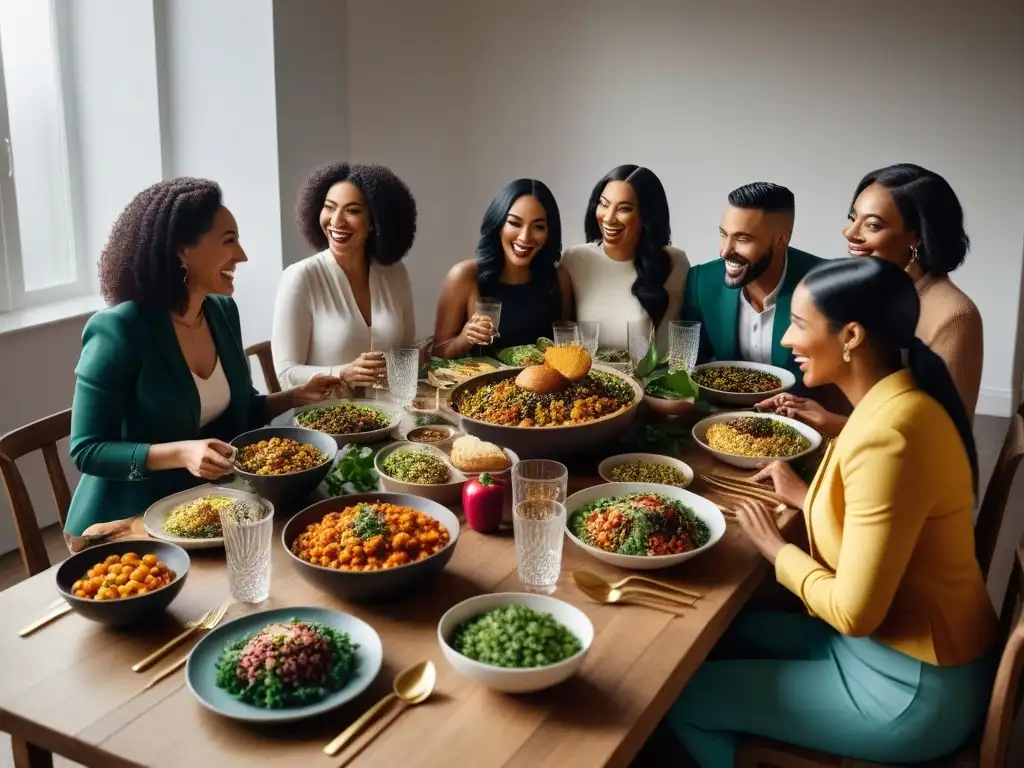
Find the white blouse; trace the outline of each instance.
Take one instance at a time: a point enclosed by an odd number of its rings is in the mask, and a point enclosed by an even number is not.
[[[338,376],[341,366],[352,361],[364,352],[383,351],[396,346],[412,345],[416,333],[411,284],[406,268],[401,263],[385,266],[370,262],[369,283],[371,298],[371,324],[367,325],[359,309],[347,277],[330,252],[326,250],[288,267],[283,272],[277,293],[273,320],[272,349],[277,374],[283,389],[301,386],[317,373]]]
[[[631,291],[636,278],[635,261],[615,261],[605,253],[600,241],[571,247],[564,252],[561,263],[568,273],[572,284],[578,321],[600,321],[599,347],[627,349],[627,322],[644,320],[648,315]],[[667,245],[665,249],[671,260],[671,271],[664,285],[668,293],[668,307],[658,330],[657,339],[659,350],[662,354],[668,354],[669,321],[678,319],[682,307],[686,278],[690,267],[686,254],[681,250]]]
[[[222,366],[219,356],[215,368],[209,378],[204,379],[192,372],[193,379],[199,396],[200,406],[200,417],[199,426],[204,427],[222,415],[228,408],[231,398],[230,386]]]

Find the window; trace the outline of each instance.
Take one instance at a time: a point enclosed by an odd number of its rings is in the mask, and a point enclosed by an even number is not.
[[[79,296],[89,292],[90,278],[80,248],[76,248],[72,206],[59,39],[60,9],[55,0],[0,0],[0,138],[0,227],[2,231],[2,252],[0,256],[0,311],[21,309],[44,303]]]

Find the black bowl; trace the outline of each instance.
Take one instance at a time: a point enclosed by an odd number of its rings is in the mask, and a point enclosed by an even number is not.
[[[260,475],[244,471],[235,466],[235,474],[245,480],[252,488],[255,494],[262,497],[274,505],[283,505],[302,501],[318,487],[332,468],[338,449],[335,439],[330,435],[306,428],[281,426],[260,428],[237,436],[230,444],[239,450],[249,445],[275,437],[293,440],[312,445],[327,456],[328,460],[317,467],[281,475]]]
[[[316,587],[343,599],[357,601],[383,598],[398,595],[419,587],[427,580],[441,571],[452,557],[459,535],[459,519],[447,508],[433,501],[408,494],[381,492],[336,497],[313,504],[295,515],[286,524],[282,533],[282,543],[293,565],[304,579]],[[320,520],[327,514],[356,504],[377,501],[415,509],[439,520],[449,533],[449,543],[439,552],[426,559],[398,567],[376,571],[344,571],[311,564],[297,557],[292,551],[291,544],[307,526]]]
[[[164,612],[182,589],[189,570],[190,560],[186,551],[175,544],[153,539],[132,539],[111,542],[90,547],[73,555],[62,563],[56,572],[56,586],[62,598],[67,601],[73,610],[89,620],[112,626],[124,626],[143,623]],[[73,584],[84,577],[93,566],[104,561],[110,555],[123,555],[129,552],[135,552],[141,557],[147,554],[154,554],[159,561],[166,563],[175,574],[174,580],[168,585],[144,595],[113,600],[96,600],[77,597],[70,592]]]

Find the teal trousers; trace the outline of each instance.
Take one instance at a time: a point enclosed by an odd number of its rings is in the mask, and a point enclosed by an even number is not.
[[[746,733],[844,757],[890,763],[915,763],[942,757],[964,744],[978,728],[986,712],[997,660],[994,652],[968,665],[940,667],[927,664],[873,640],[843,636],[821,620],[803,614],[763,611],[742,612],[710,659],[697,671],[667,715],[668,724],[701,768],[734,768],[737,739]]]

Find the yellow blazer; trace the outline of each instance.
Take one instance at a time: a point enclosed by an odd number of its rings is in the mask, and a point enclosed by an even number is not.
[[[901,370],[877,383],[856,407],[838,439],[832,443],[811,485],[804,506],[811,554],[789,543],[780,551],[775,564],[777,581],[801,598],[809,610],[845,635],[870,637],[922,661],[943,667],[968,663],[985,654],[995,644],[999,625],[974,553],[972,477],[968,457],[952,421],[938,402],[917,388],[910,370]]]

